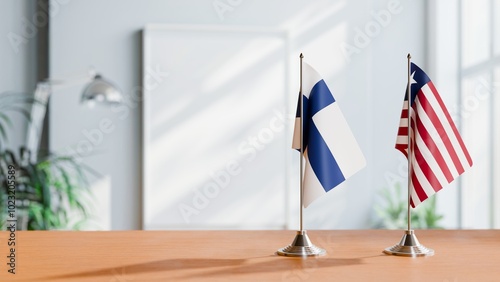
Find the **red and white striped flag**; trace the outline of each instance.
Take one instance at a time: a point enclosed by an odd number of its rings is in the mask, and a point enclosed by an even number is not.
[[[400,121],[396,144],[396,148],[408,157],[408,135],[410,131],[410,142],[411,184],[410,205],[415,207],[450,183],[466,170],[472,166],[472,160],[456,127],[439,94],[428,76],[416,65],[411,62],[411,131],[408,130],[408,92],[406,94]]]

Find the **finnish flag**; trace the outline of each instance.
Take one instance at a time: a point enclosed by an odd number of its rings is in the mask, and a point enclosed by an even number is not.
[[[323,79],[310,65],[303,63],[302,76],[302,89],[304,105],[303,110],[303,135],[305,164],[303,182],[303,203],[305,208],[311,204],[314,200],[323,195],[363,168],[366,164],[365,158],[338,105]],[[295,124],[292,147],[300,151],[300,98],[299,100]]]

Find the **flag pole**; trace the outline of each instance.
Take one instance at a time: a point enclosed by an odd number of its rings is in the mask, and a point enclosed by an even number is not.
[[[408,63],[407,84],[408,114],[408,143],[407,148],[408,170],[408,177],[407,181],[408,185],[407,212],[407,229],[399,243],[391,247],[386,248],[383,252],[390,255],[413,257],[430,256],[434,255],[434,250],[425,247],[424,245],[420,244],[414,232],[411,228],[411,206],[410,208],[411,196],[412,156],[411,119],[412,102],[411,87],[411,56],[408,52],[407,59]]]
[[[326,251],[323,249],[316,246],[312,243],[303,227],[303,197],[304,191],[303,178],[303,174],[304,144],[303,128],[304,114],[304,97],[302,92],[303,78],[303,55],[301,52],[300,57],[300,81],[299,92],[300,114],[300,178],[300,228],[297,232],[293,242],[289,245],[283,248],[279,249],[276,253],[281,256],[299,257],[318,256],[325,255]]]
[[[407,231],[410,232],[411,230],[411,210],[410,206],[411,196],[411,174],[412,170],[411,165],[412,164],[411,159],[411,113],[412,107],[411,103],[412,99],[411,92],[411,55],[412,54],[408,53],[407,58],[407,82],[408,104],[408,138],[407,143],[408,148],[407,149],[408,155],[407,159],[408,163],[408,169],[407,188],[408,192],[407,213],[407,226],[408,224]]]
[[[303,196],[304,192],[303,185],[303,166],[304,152],[303,139],[304,141],[303,134],[303,114],[304,102],[302,90],[303,58],[303,55],[301,52],[300,57],[300,84],[299,88],[300,110],[300,166],[299,170],[300,180],[300,232],[304,232],[303,225]]]

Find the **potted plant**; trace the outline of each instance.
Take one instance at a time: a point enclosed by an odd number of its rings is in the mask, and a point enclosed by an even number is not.
[[[46,154],[37,158],[31,158],[32,153],[22,145],[16,152],[7,148],[4,144],[8,137],[8,130],[12,128],[12,122],[8,111],[17,112],[30,121],[30,112],[26,109],[35,102],[33,99],[23,95],[6,93],[0,95],[0,223],[5,227],[6,220],[14,215],[17,219],[17,228],[31,230],[78,229],[88,217],[86,203],[90,195],[86,173],[92,170],[80,163],[72,156],[52,154]],[[12,215],[10,211],[16,212]],[[15,208],[11,205],[15,203]]]

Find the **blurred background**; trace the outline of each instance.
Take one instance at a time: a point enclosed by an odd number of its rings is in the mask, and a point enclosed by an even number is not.
[[[290,148],[299,84],[299,54],[322,75],[340,106],[367,160],[367,167],[304,209],[305,229],[344,229],[405,228],[407,159],[394,148],[406,83],[408,54],[432,79],[457,125],[474,161],[474,166],[458,179],[413,211],[413,222],[419,228],[484,229],[500,227],[500,2],[492,0],[446,0],[440,1],[378,0],[374,1],[232,0],[0,0],[0,113],[3,220],[8,210],[6,177],[10,174],[5,168],[14,163],[17,178],[16,213],[25,217],[25,229],[123,230],[134,229],[297,229],[299,221],[299,154]],[[107,103],[102,96],[89,103],[82,103],[82,93],[93,75],[86,79],[89,69],[97,71],[120,93],[121,103]],[[39,151],[30,149],[30,129],[41,141]],[[46,94],[47,105],[35,95],[36,89]],[[41,83],[47,79],[47,89],[41,91]]]

